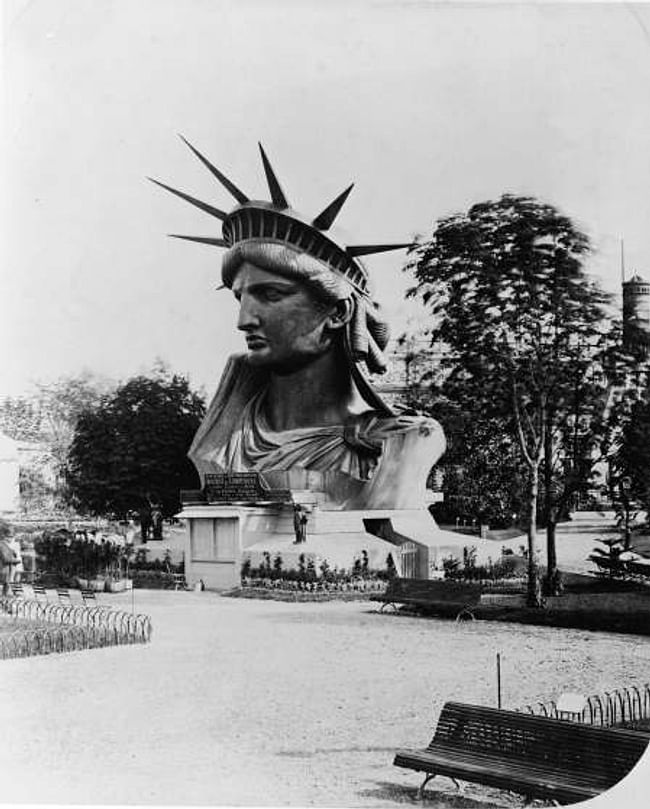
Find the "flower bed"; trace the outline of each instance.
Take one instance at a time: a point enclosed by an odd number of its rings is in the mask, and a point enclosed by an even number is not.
[[[221,595],[233,598],[242,598],[294,602],[355,601],[366,601],[370,599],[372,594],[368,591],[320,590],[309,591],[247,586],[235,588]]]
[[[317,579],[309,581],[281,578],[249,577],[243,577],[242,582],[243,589],[252,588],[252,589],[279,590],[294,592],[314,593],[318,592],[325,593],[350,593],[354,592],[365,593],[379,593],[384,592],[387,586],[387,581],[376,579],[366,579],[360,578],[347,580],[329,580]]]

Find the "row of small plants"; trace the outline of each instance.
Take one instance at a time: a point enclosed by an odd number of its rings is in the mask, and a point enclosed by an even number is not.
[[[364,549],[360,558],[356,559],[351,569],[332,568],[325,559],[317,566],[312,558],[307,558],[304,553],[299,556],[297,568],[284,569],[284,562],[279,552],[272,558],[269,552],[264,553],[260,566],[253,566],[249,557],[245,559],[241,568],[241,580],[243,588],[257,588],[294,591],[321,592],[376,592],[385,589],[388,581],[396,575],[396,568],[392,555],[388,553],[385,569],[379,570],[370,568],[368,554]]]
[[[54,532],[46,531],[34,539],[34,549],[36,554],[37,568],[66,579],[79,578],[86,581],[100,579],[118,580],[126,577],[130,559],[134,552],[132,546],[121,544],[105,537],[98,541],[85,531],[72,532],[66,529],[60,529]]]
[[[445,579],[460,581],[481,582],[495,582],[503,580],[525,580],[526,572],[526,560],[521,556],[517,556],[513,554],[503,555],[495,561],[490,560],[485,564],[479,565],[476,561],[476,547],[464,548],[462,560],[451,556],[441,560]]]
[[[44,570],[48,578],[62,585],[75,586],[101,591],[105,590],[114,591],[129,589],[132,580],[137,587],[166,587],[173,579],[173,573],[184,573],[184,563],[174,564],[171,559],[171,553],[168,548],[162,559],[147,559],[148,549],[142,548],[134,549],[133,545],[104,536],[100,541],[82,530],[73,531],[59,529],[55,531],[46,531],[34,538],[33,543],[36,556],[36,577]]]

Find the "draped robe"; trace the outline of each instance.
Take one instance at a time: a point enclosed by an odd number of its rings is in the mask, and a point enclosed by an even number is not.
[[[190,456],[201,476],[211,472],[258,471],[271,488],[308,489],[318,493],[323,507],[333,509],[384,509],[421,508],[423,504],[427,474],[445,449],[445,442],[441,427],[435,420],[423,416],[403,415],[388,417],[371,410],[351,416],[345,424],[273,431],[262,413],[268,373],[250,366],[242,355],[230,358],[216,394],[190,449]]]

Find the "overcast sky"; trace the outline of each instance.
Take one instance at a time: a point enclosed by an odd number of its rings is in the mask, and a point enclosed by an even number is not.
[[[612,292],[620,286],[620,239],[624,237],[627,268],[650,276],[650,13],[649,5],[515,5],[406,2],[309,2],[294,0],[4,0],[3,45],[5,117],[0,395],[25,393],[33,380],[46,381],[87,368],[119,380],[149,368],[158,356],[212,394],[226,356],[244,345],[234,328],[235,310],[229,291],[218,292],[220,250],[167,239],[165,233],[220,235],[220,223],[145,181],[149,174],[223,208],[235,204],[176,136],[181,132],[252,197],[268,198],[256,144],[261,139],[294,207],[312,217],[352,181],[357,184],[338,221],[357,243],[409,240],[415,233],[430,232],[435,219],[506,192],[532,194],[559,207],[588,232],[595,249],[588,266]],[[368,258],[377,291],[399,331],[416,312],[402,303],[404,253]]]

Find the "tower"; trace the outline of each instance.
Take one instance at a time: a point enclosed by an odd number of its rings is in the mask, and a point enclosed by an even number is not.
[[[635,273],[629,280],[622,283],[623,295],[623,337],[625,347],[645,361],[650,355],[650,282]]]

